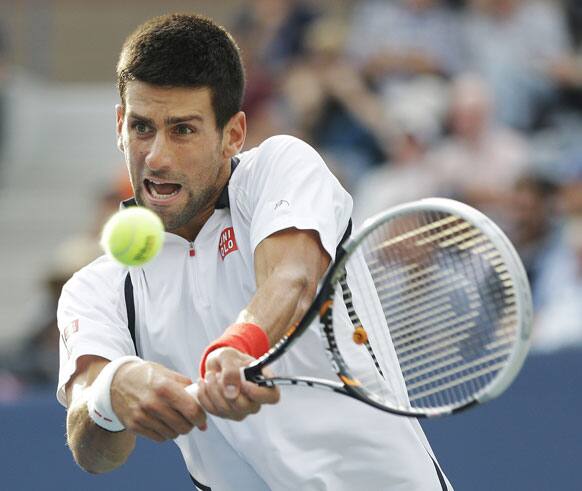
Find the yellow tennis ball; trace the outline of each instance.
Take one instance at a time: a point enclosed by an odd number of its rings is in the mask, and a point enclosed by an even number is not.
[[[155,213],[144,207],[129,207],[118,212],[111,217],[104,226],[101,239],[101,245],[106,253],[121,263],[128,266],[136,266],[141,265],[153,259],[160,250],[164,240],[164,229],[162,221]]]

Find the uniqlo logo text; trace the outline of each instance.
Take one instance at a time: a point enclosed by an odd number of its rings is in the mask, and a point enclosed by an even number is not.
[[[222,260],[229,254],[234,251],[238,250],[233,227],[226,227],[222,232],[220,237],[219,246],[219,252],[221,256]]]

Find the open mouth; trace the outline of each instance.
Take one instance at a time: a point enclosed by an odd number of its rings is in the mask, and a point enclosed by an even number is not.
[[[179,194],[179,193],[182,188],[180,184],[168,182],[164,182],[152,179],[144,179],[144,185],[150,197],[157,201],[164,201],[169,200]]]

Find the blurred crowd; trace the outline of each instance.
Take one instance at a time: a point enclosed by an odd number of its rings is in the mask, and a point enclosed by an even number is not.
[[[449,196],[471,204],[493,218],[509,236],[520,253],[531,282],[536,313],[533,350],[543,353],[582,344],[582,3],[574,0],[355,0],[330,9],[308,0],[250,0],[225,23],[240,45],[245,60],[248,82],[244,109],[249,119],[248,149],[274,133],[294,134],[313,145],[354,198],[354,220],[357,225],[366,217],[389,206],[428,196]],[[129,192],[126,180],[113,176],[111,185],[99,198],[93,230],[64,243],[47,278],[47,302],[34,336],[21,347],[26,357],[16,355],[7,368],[17,380],[36,383],[54,382],[57,370],[55,305],[62,285],[74,270],[100,253],[95,246],[103,220]]]
[[[582,6],[573,0],[473,0],[450,2],[443,0],[362,0],[351,2],[345,11],[316,10],[313,2],[278,0],[254,0],[251,7],[233,19],[232,27],[246,58],[249,84],[245,110],[250,117],[249,147],[273,133],[291,133],[308,141],[323,154],[328,164],[354,197],[354,221],[358,224],[368,216],[396,204],[428,196],[446,196],[468,202],[494,219],[508,234],[520,252],[531,281],[536,312],[534,350],[548,352],[571,346],[582,346],[582,108]]]

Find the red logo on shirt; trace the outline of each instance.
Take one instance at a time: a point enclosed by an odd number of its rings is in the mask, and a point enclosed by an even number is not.
[[[229,254],[234,251],[238,250],[233,227],[226,227],[222,232],[220,236],[219,246],[218,247],[222,260]]]

